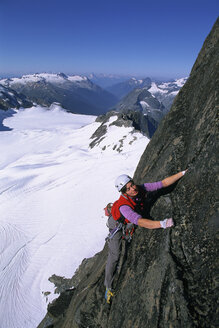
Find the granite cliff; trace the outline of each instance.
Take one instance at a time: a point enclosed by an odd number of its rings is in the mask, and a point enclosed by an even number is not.
[[[49,306],[47,315],[38,327],[71,328],[87,327],[98,328],[144,327],[153,328],[187,328],[194,327],[203,328],[218,327],[218,303],[217,284],[218,270],[216,261],[218,257],[218,210],[216,197],[217,185],[217,150],[218,124],[217,119],[218,97],[218,85],[219,19],[207,38],[193,67],[188,80],[177,96],[170,111],[159,126],[141,158],[134,176],[135,182],[156,181],[188,167],[187,174],[170,189],[162,192],[151,210],[151,215],[157,220],[172,216],[176,227],[165,230],[149,230],[138,228],[131,243],[122,258],[123,263],[116,278],[116,293],[110,308],[106,307],[104,296],[104,269],[107,253],[107,246],[92,259],[84,260],[73,278],[65,283],[65,288],[74,287],[61,293],[60,297]]]

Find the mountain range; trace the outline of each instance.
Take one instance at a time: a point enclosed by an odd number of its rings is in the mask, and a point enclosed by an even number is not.
[[[114,110],[124,113],[129,114],[133,112],[138,113],[138,119],[142,132],[146,134],[149,138],[151,138],[163,118],[169,111],[174,99],[178,93],[180,89],[186,82],[187,78],[184,78],[177,80],[169,82],[152,82],[150,78],[147,78],[143,80],[137,80],[133,78],[129,80],[118,84],[114,88],[110,88],[111,92],[118,90],[118,92],[114,95],[119,96],[120,91],[124,94],[123,98],[114,106]]]
[[[110,110],[122,112],[135,117],[137,120],[142,132],[151,137],[162,119],[169,110],[172,103],[175,97],[187,79],[185,78],[169,82],[158,82],[152,81],[149,77],[144,79],[139,79],[133,78],[125,80],[121,78],[119,83],[117,83],[105,90],[84,76],[72,75],[68,76],[63,73],[56,74],[40,73],[40,74],[25,75],[20,78],[0,79],[1,88],[0,93],[0,109],[6,110],[10,108],[30,107],[36,104],[48,107],[53,103],[58,103],[69,112],[82,114],[101,115]],[[114,82],[119,80],[119,76],[108,76],[102,75],[100,76],[90,75],[91,78],[98,83],[109,81]]]
[[[132,78],[127,80],[116,84],[112,86],[107,88],[108,91],[112,93],[121,100],[123,98],[129,93],[136,89],[145,89],[151,93],[155,97],[164,105],[167,110],[169,110],[172,104],[173,100],[179,91],[181,87],[186,83],[187,78],[183,78],[165,82],[153,81],[148,77],[144,79],[140,79]]]
[[[1,79],[0,83],[5,87],[9,87],[18,93],[24,95],[32,102],[44,106],[49,106],[54,102],[60,103],[67,111],[75,113],[98,115],[103,113],[116,104],[118,100],[116,97],[92,82],[87,77],[79,76],[68,76],[63,73],[55,74],[40,73],[42,74],[25,75],[20,78]]]

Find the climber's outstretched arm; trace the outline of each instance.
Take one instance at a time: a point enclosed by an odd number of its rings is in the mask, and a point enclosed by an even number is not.
[[[162,181],[163,187],[167,187],[171,185],[177,181],[185,174],[187,170],[183,171],[182,171],[176,174],[166,178],[163,180]]]
[[[149,229],[154,229],[163,228],[165,229],[170,227],[174,225],[173,222],[172,218],[169,218],[162,221],[155,221],[143,218],[139,218],[138,221],[138,226],[143,227]]]

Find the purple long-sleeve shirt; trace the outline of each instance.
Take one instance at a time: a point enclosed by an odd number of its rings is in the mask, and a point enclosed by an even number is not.
[[[131,222],[135,224],[136,225],[138,225],[138,219],[141,218],[142,218],[142,216],[133,210],[130,206],[126,205],[122,205],[119,210],[122,215]],[[145,189],[146,191],[151,192],[163,188],[162,180],[157,182],[150,183],[146,183],[142,185]]]

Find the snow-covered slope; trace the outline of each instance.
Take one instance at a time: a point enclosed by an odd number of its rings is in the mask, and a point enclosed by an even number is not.
[[[83,259],[91,256],[102,249],[107,234],[106,221],[103,210],[106,203],[113,201],[117,198],[118,194],[114,187],[114,180],[120,173],[127,173],[132,175],[143,151],[149,140],[140,133],[135,131],[130,127],[124,127],[112,125],[116,117],[109,118],[104,139],[90,148],[91,137],[101,124],[95,121],[96,116],[87,116],[70,114],[53,105],[49,112],[46,108],[36,107],[18,111],[15,115],[4,120],[4,124],[14,130],[0,133],[0,199],[1,203],[0,216],[0,328],[35,328],[45,315],[48,302],[54,298],[53,290],[54,286],[48,281],[49,277],[54,274],[70,278]]]

